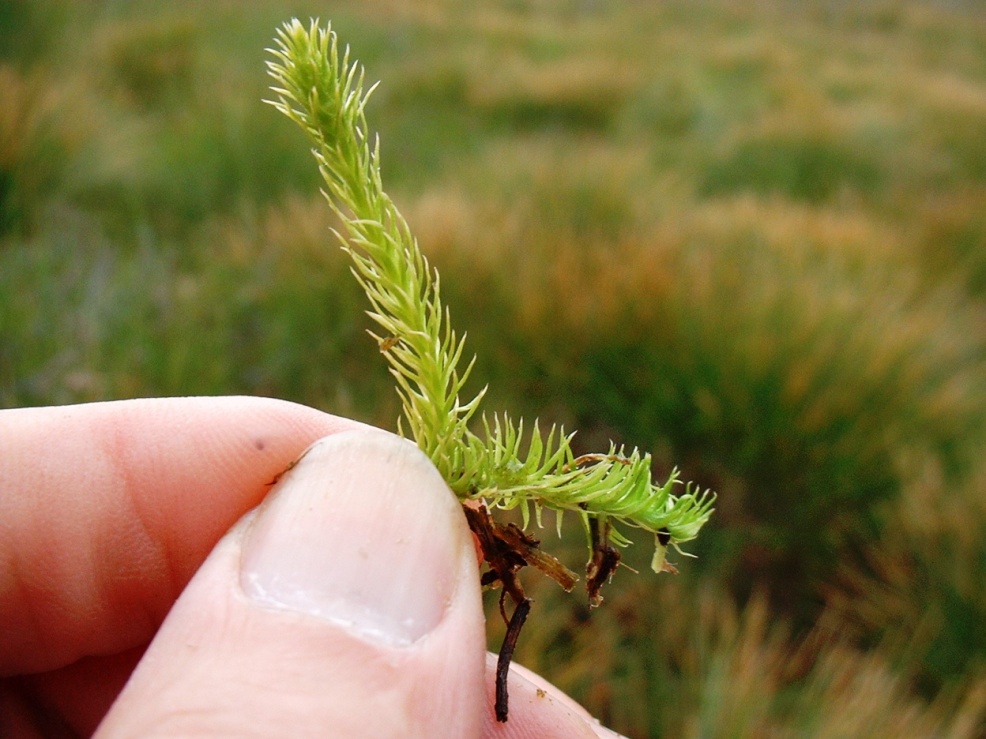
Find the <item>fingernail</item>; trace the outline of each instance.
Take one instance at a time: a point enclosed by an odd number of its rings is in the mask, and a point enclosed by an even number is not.
[[[317,442],[281,480],[260,509],[245,538],[240,581],[247,596],[265,606],[311,614],[341,626],[364,640],[398,646],[408,646],[437,626],[452,597],[463,548],[470,545],[462,529],[460,506],[428,458],[409,442],[384,432],[360,430],[333,435]]]

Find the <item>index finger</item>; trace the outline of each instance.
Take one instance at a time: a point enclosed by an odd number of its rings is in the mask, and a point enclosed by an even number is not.
[[[54,669],[86,656],[114,653],[147,643],[188,580],[223,533],[261,500],[274,477],[316,439],[360,424],[292,403],[261,398],[231,397],[133,400],[60,407],[0,411],[0,676]]]

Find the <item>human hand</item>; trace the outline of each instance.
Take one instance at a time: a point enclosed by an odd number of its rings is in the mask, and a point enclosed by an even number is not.
[[[119,736],[171,735],[541,737],[613,736],[566,696],[523,668],[510,667],[510,721],[498,725],[492,711],[495,657],[486,653],[475,549],[460,507],[428,460],[413,445],[378,430],[290,403],[254,398],[193,398],[132,401],[0,412],[0,737],[82,735]],[[321,439],[265,500],[272,478],[317,439]]]

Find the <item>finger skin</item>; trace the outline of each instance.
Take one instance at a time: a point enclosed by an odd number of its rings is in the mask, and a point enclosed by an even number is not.
[[[578,737],[595,738],[601,735],[616,736],[602,727],[584,708],[567,695],[536,674],[516,663],[511,664],[508,676],[509,714],[507,722],[497,722],[495,715],[495,677],[497,654],[486,655],[486,708],[482,730],[483,739],[574,739]]]
[[[462,510],[433,465],[416,447],[379,431],[342,434],[316,444],[259,510],[248,515],[215,549],[175,605],[120,698],[98,731],[100,737],[177,735],[423,737],[595,737],[587,713],[555,689],[518,667],[511,676],[512,722],[491,724],[492,680],[488,680],[480,592],[473,541]],[[412,642],[368,635],[346,617],[340,622],[333,620],[340,594],[352,594],[348,573],[376,582],[394,577],[403,560],[416,563],[393,584],[417,583],[399,596],[387,585],[385,600],[401,597],[400,622],[410,617],[420,599],[439,605],[440,619]],[[276,555],[275,580],[259,589],[249,586],[258,540],[265,541],[266,556]],[[272,605],[270,586],[290,599]],[[294,571],[305,562],[303,579]],[[288,535],[270,539],[271,531]],[[293,597],[301,586],[305,597]]]
[[[265,497],[274,478],[317,438],[363,425],[295,404],[262,398],[189,398],[135,400],[51,408],[0,410],[0,675],[14,675],[0,681],[0,736],[91,735],[131,673],[177,597],[225,531]],[[482,736],[578,736],[584,733],[529,733],[523,726],[566,727],[568,718],[551,718],[552,709],[534,716],[548,695],[568,699],[552,688],[528,701],[530,690],[514,687],[510,723],[503,725],[493,721],[491,691]],[[483,683],[492,691],[492,666]]]
[[[75,734],[90,734],[121,688],[180,591],[221,535],[268,492],[269,482],[318,437],[363,425],[280,400],[244,397],[137,400],[0,411],[0,736],[20,735],[4,722],[19,715],[50,721],[56,714]]]
[[[138,736],[169,736],[422,737],[478,737],[482,718],[485,643],[478,574],[465,521],[459,531],[458,586],[439,625],[411,646],[397,648],[368,644],[340,627],[301,613],[260,609],[244,601],[244,594],[236,587],[243,525],[222,541],[181,597],[130,683],[97,733],[97,737]]]
[[[337,434],[314,444],[260,507],[243,518],[214,549],[172,609],[132,677],[96,734],[101,737],[133,736],[478,737],[484,702],[484,619],[473,542],[460,504],[430,460],[414,444],[376,429]]]
[[[219,538],[243,513],[256,505],[268,489],[267,483],[314,439],[356,424],[297,405],[258,398],[192,398],[114,402],[79,406],[11,410],[0,412],[0,611],[0,675],[47,670],[67,665],[85,656],[117,652],[147,642],[185,584]]]
[[[63,668],[47,672],[0,679],[0,737],[15,739],[22,737],[91,736],[121,691],[144,653],[145,645],[115,654],[84,658]],[[13,726],[9,723],[19,714],[23,719],[19,726]]]

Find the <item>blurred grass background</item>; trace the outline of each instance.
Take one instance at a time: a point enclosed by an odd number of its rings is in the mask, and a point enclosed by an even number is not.
[[[473,381],[492,384],[488,407],[578,428],[581,450],[628,442],[652,452],[661,475],[678,463],[687,477],[719,491],[718,511],[676,578],[647,575],[647,545],[627,554],[641,576],[622,570],[597,611],[532,580],[537,604],[517,654],[628,736],[984,736],[986,721],[986,15],[980,2],[804,2],[497,0],[473,5],[452,0],[129,2],[6,0],[0,6],[0,406],[9,407],[155,395],[247,393],[280,396],[394,429],[399,407],[363,314],[365,303],[328,231],[332,224],[302,135],[265,105],[264,51],[277,25],[292,16],[328,18],[381,85],[367,111],[382,140],[385,182],[443,277],[444,297],[480,359]],[[576,567],[583,550],[577,529],[569,542],[543,537]]]

